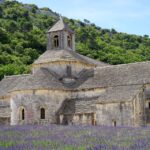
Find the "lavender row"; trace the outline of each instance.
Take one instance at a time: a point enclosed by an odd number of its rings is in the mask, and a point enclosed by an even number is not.
[[[119,127],[93,126],[60,126],[56,125],[38,126],[37,125],[31,126],[23,125],[25,126],[0,126],[0,150],[150,150],[150,127],[137,128],[125,127]]]

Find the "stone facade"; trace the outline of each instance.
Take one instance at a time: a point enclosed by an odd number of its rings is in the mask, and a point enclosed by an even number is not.
[[[97,124],[106,125],[111,125],[116,126],[114,125],[122,126],[124,125],[129,126],[133,124],[133,111],[132,113],[133,107],[131,102],[121,102],[119,103],[115,103],[101,104],[97,104],[96,111],[96,116]]]
[[[32,74],[5,77],[0,83],[0,124],[9,124],[13,125],[30,124],[45,124],[49,123],[54,124],[62,124],[66,125],[79,124],[100,125],[115,126],[141,126],[150,124],[150,62],[135,63],[131,64],[114,66],[97,61],[81,55],[75,52],[75,38],[74,33],[61,19],[47,32],[47,51],[38,58],[32,65]]]

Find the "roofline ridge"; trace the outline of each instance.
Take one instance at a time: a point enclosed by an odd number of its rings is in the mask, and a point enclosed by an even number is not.
[[[22,76],[28,76],[32,74],[20,74],[18,75],[5,75],[4,78],[6,78],[17,77]]]
[[[59,22],[61,21],[63,24],[63,25],[65,29],[65,24],[61,16],[59,16],[59,18],[55,23],[54,25],[53,25],[48,29],[47,33],[49,33],[52,28],[56,26],[55,25]],[[59,30],[58,29],[58,31],[59,31]]]
[[[81,57],[88,58],[86,59],[91,59],[93,61],[104,64],[108,66],[108,65],[112,65],[107,63],[106,63],[99,60],[94,59],[90,57],[83,55],[79,53],[76,54],[79,55]]]
[[[146,64],[150,63],[150,61],[145,61],[141,62],[137,62],[125,64],[111,65],[103,66],[102,67],[100,66],[95,67],[98,69],[101,68],[99,69],[104,68],[110,68],[114,67],[127,66],[139,64]]]

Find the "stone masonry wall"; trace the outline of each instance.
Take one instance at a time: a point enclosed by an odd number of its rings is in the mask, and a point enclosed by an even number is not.
[[[11,113],[10,107],[10,103],[9,99],[0,99],[0,125],[6,125],[10,124],[10,111]]]
[[[33,65],[32,72],[35,73],[36,73],[37,70],[42,67],[50,69],[55,72],[59,74],[63,74],[67,72],[66,71],[67,66],[71,66],[72,70],[72,74],[76,74],[80,72],[83,68],[88,69],[93,68],[89,66],[86,66],[86,65],[76,62],[66,62],[60,61],[62,62],[54,62],[41,64],[37,66],[38,65],[34,66]]]
[[[26,91],[19,92],[12,94],[11,103],[11,110],[12,108],[11,117],[11,124],[14,125],[27,123],[28,124],[32,123],[30,124],[38,123],[44,121],[46,121],[50,123],[59,123],[59,118],[58,118],[61,113],[65,114],[67,110],[68,111],[70,110],[72,111],[66,113],[71,114],[79,113],[80,110],[82,114],[83,113],[84,113],[86,108],[86,112],[90,112],[92,111],[87,109],[92,106],[91,105],[92,101],[91,102],[89,101],[85,102],[83,101],[79,103],[75,101],[74,100],[75,105],[72,105],[70,98],[76,99],[85,97],[91,97],[92,99],[92,95],[99,95],[100,93],[104,91],[100,89],[99,90],[95,90],[75,92],[59,91],[55,91],[41,90],[24,92]],[[46,116],[45,120],[41,120],[40,117],[40,108],[45,108],[46,112]],[[20,109],[21,109],[24,108],[25,110],[25,120],[21,120],[19,116],[20,114]],[[78,105],[80,107],[75,107]],[[65,108],[65,113],[64,111]]]
[[[119,103],[119,102],[117,103],[111,103],[97,104],[96,107],[97,111],[96,109],[96,124],[99,125],[118,126],[124,126],[122,125],[128,126],[132,126],[133,124],[133,107],[131,102],[123,102]]]
[[[67,94],[63,93],[58,93],[54,91],[52,92],[54,93],[48,92],[50,93],[46,93],[41,91],[41,93],[29,94],[23,94],[23,93],[13,96],[11,100],[11,107],[12,111],[11,116],[11,124],[13,125],[26,123],[29,124],[39,123],[38,122],[42,121],[40,118],[40,108],[44,108],[46,112],[45,116],[47,117],[44,119],[48,121],[46,122],[55,123],[56,123],[56,118],[55,114],[57,109],[59,109],[59,107],[61,107],[62,102],[65,98]],[[19,111],[20,108],[24,108],[25,110],[25,120],[22,121],[19,117],[20,112]]]
[[[145,126],[146,125],[146,121],[145,106],[145,101],[143,91],[141,91],[136,97],[134,101],[134,126]]]

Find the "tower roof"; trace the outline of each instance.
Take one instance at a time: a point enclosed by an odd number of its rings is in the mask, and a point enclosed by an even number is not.
[[[57,31],[66,30],[71,32],[74,33],[68,26],[69,25],[65,24],[61,16],[60,19],[50,28],[48,32],[53,32]]]

